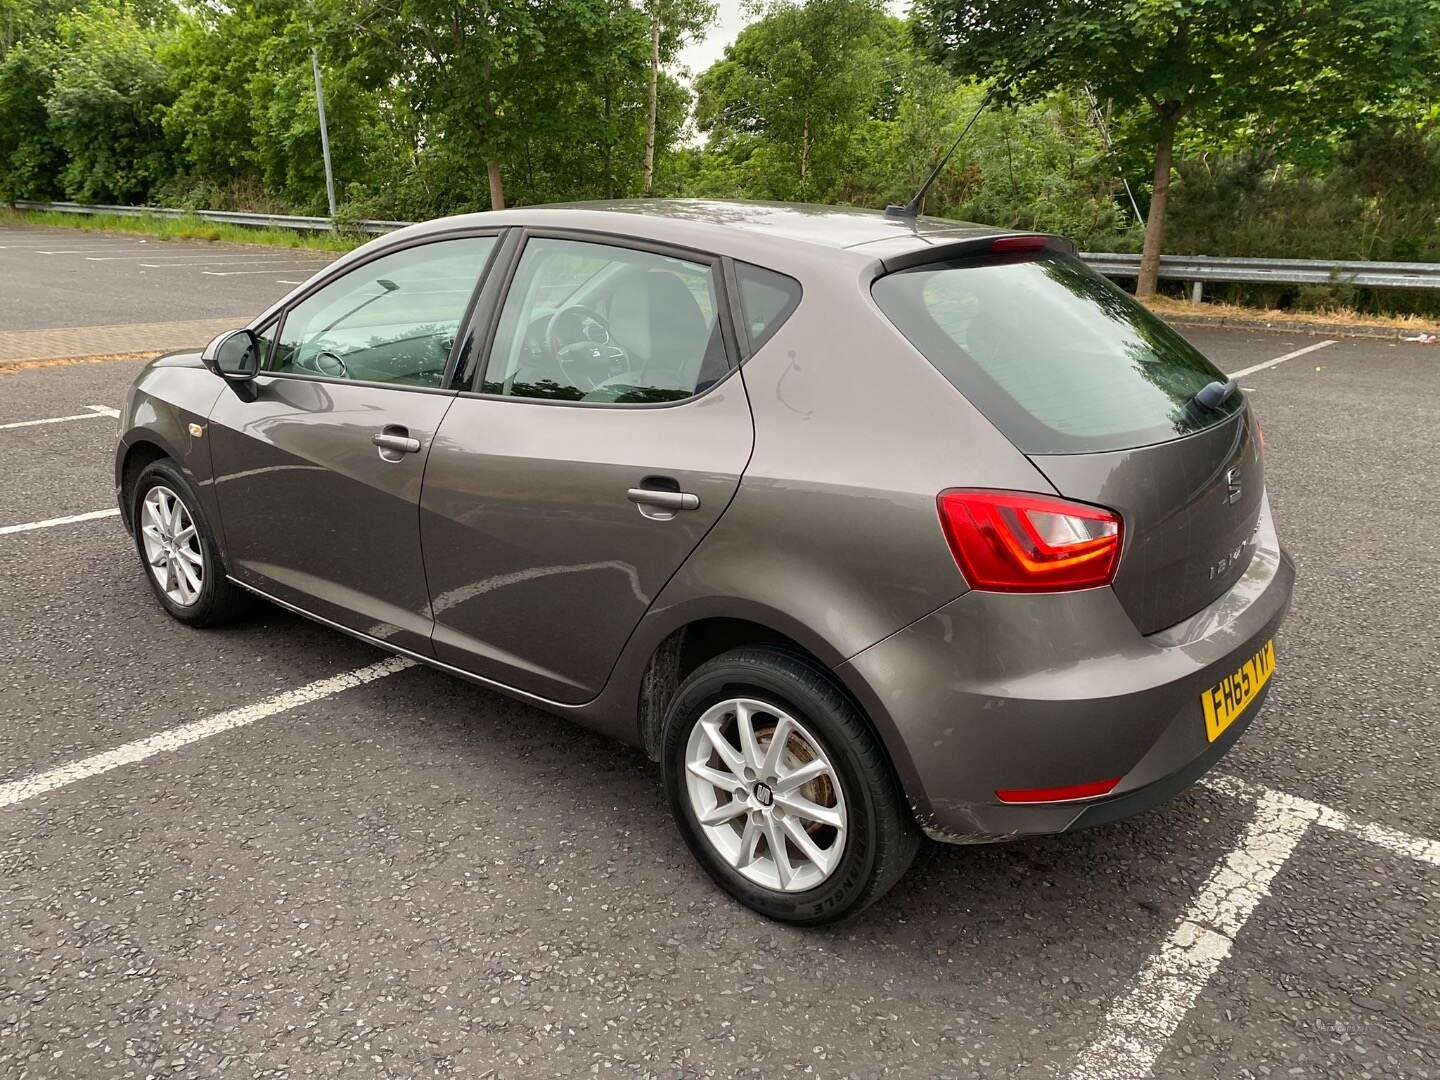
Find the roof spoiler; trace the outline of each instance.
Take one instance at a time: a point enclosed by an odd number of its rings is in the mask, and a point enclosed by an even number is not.
[[[989,257],[1022,256],[1032,257],[1037,253],[1043,251],[1074,255],[1078,250],[1071,240],[1057,235],[1028,232],[1002,233],[979,236],[971,236],[958,240],[946,241],[942,234],[918,237],[925,245],[891,256],[882,257],[882,261],[888,273],[944,260]]]

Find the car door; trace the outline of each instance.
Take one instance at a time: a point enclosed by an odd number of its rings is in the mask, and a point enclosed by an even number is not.
[[[421,507],[421,530],[435,619],[434,650],[440,661],[552,700],[577,704],[597,695],[629,635],[652,601],[729,504],[751,451],[754,432],[741,378],[733,375],[733,339],[716,258],[562,235],[527,235],[496,323],[486,365],[474,392],[462,392],[441,425],[428,465]]]
[[[221,395],[210,416],[209,439],[230,574],[245,583],[340,625],[428,655],[432,620],[420,548],[418,505],[426,455],[456,392],[445,385],[453,346],[497,241],[492,234],[436,239],[385,252],[349,268],[290,305],[265,332],[269,354],[266,367],[252,383]]]

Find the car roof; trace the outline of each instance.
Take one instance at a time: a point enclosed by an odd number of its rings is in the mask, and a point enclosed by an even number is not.
[[[866,259],[887,258],[917,249],[1014,231],[930,216],[914,218],[889,217],[880,211],[810,204],[684,199],[652,199],[543,205],[456,216],[423,223],[405,231],[410,234],[492,225],[566,228],[610,233],[750,259],[774,249],[777,241],[851,252]]]

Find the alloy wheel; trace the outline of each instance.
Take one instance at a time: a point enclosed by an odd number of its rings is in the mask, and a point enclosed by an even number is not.
[[[140,528],[148,570],[165,597],[178,606],[189,607],[198,601],[204,583],[205,562],[196,526],[183,502],[174,491],[163,485],[156,485],[147,492],[142,502]]]
[[[739,698],[722,701],[708,708],[691,729],[685,756],[686,778],[690,807],[708,843],[730,867],[755,884],[782,892],[800,892],[817,887],[831,876],[840,863],[846,841],[847,815],[840,779],[819,741],[788,711],[758,699]]]

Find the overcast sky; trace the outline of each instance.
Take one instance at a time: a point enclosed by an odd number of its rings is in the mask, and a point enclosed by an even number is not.
[[[722,56],[725,47],[733,41],[746,22],[741,10],[742,0],[717,0],[718,17],[703,41],[691,44],[681,51],[680,63],[691,70],[692,75],[698,75]],[[894,15],[903,15],[909,6],[909,0],[889,0],[888,6]]]

